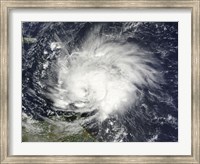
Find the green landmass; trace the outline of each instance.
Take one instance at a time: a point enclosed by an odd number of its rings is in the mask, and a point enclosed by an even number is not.
[[[33,122],[30,128],[30,126],[26,127],[27,126],[22,126],[22,142],[94,142],[96,141],[94,137],[92,137],[83,127],[83,130],[77,134],[67,134],[67,132],[62,133],[58,133],[57,130],[58,127],[55,125],[49,124],[48,122],[44,121],[38,121],[34,123]],[[34,129],[35,128],[37,129]]]

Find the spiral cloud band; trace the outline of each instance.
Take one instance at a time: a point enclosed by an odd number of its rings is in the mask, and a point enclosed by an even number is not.
[[[96,109],[100,112],[99,120],[103,121],[104,119],[108,118],[111,113],[121,110],[125,110],[134,104],[139,99],[140,93],[140,88],[146,87],[155,88],[159,88],[159,84],[163,81],[161,74],[155,69],[159,64],[152,54],[139,47],[138,45],[131,43],[124,43],[117,40],[111,41],[104,37],[96,36],[93,31],[85,40],[80,49],[79,49],[68,56],[60,57],[57,62],[58,67],[57,72],[59,76],[57,91],[56,93],[51,92],[51,97],[56,107],[66,110],[71,103],[80,111],[90,111]],[[54,96],[59,95],[61,96]]]

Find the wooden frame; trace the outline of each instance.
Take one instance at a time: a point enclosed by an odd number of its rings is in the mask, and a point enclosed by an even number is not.
[[[1,108],[1,139],[0,137],[1,158],[0,159],[1,163],[200,163],[200,107],[199,103],[200,99],[200,34],[200,0],[170,1],[164,1],[160,0],[156,1],[142,1],[128,0],[104,1],[102,0],[98,1],[88,0],[84,1],[78,0],[80,1],[69,0],[71,1],[57,0],[54,1],[50,0],[42,1],[34,0],[1,0],[1,53],[0,62],[1,66],[0,73],[1,80],[0,85],[0,93],[1,97],[0,102]],[[9,88],[8,87],[9,60],[8,29],[8,19],[9,11],[14,8],[102,8],[106,8],[188,8],[192,9],[192,78],[192,145],[192,155],[188,156],[9,156],[8,151],[9,146],[8,139],[9,120],[8,115],[9,110],[8,93]]]

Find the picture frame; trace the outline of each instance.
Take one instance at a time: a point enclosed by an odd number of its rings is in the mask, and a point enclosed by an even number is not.
[[[29,1],[17,0],[8,1],[6,0],[1,0],[1,70],[1,75],[0,73],[1,80],[0,87],[1,97],[0,101],[1,109],[1,146],[1,163],[200,163],[200,112],[199,108],[200,92],[200,47],[200,33],[199,29],[200,25],[200,1],[196,0],[192,1],[188,0],[184,1],[161,1],[163,0],[155,1],[137,1],[131,0],[125,1],[121,0],[111,1],[80,1],[66,1],[62,0],[50,1],[51,0],[46,1],[28,0]],[[39,156],[33,155],[23,155],[15,156],[9,155],[9,134],[10,124],[9,126],[10,116],[9,109],[10,105],[8,100],[9,96],[9,59],[9,24],[8,19],[10,11],[16,8],[24,8],[28,9],[45,8],[63,9],[76,8],[78,9],[83,8],[106,8],[110,9],[112,8],[147,9],[162,9],[166,8],[181,9],[191,9],[192,13],[192,37],[191,35],[192,43],[192,75],[191,79],[192,83],[192,98],[191,96],[192,104],[191,108],[192,120],[191,124],[192,138],[192,146],[191,144],[192,151],[191,155],[180,155],[174,156],[164,155],[146,155],[142,156],[134,155],[119,155],[115,156],[111,155],[83,155],[85,156],[77,155],[74,156],[70,155],[50,155],[52,156],[44,155]]]

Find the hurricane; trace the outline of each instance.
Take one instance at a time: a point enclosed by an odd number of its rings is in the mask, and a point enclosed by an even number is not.
[[[65,56],[58,59],[57,64],[58,84],[55,88],[57,90],[52,92],[50,96],[53,101],[55,106],[64,110],[67,110],[69,105],[72,104],[81,112],[90,111],[97,109],[100,114],[98,119],[102,121],[117,110],[122,112],[133,105],[141,96],[142,87],[159,88],[159,84],[163,82],[161,74],[155,68],[159,65],[155,58],[153,58],[152,54],[144,50],[135,44],[132,44],[116,40],[107,40],[106,38],[99,36],[97,32],[91,31],[91,33],[85,41],[79,50],[74,52],[65,58]],[[97,36],[93,35],[97,33]]]
[[[24,97],[23,124],[25,130],[25,134],[32,133],[38,137],[29,138],[24,140],[42,140],[36,134],[41,133],[42,135],[51,134],[51,136],[44,141],[60,141],[119,142],[132,142],[143,141],[147,142],[158,141],[177,141],[178,120],[177,117],[177,88],[171,88],[171,92],[169,92],[169,81],[177,87],[177,63],[170,58],[170,53],[176,54],[177,50],[176,43],[174,41],[170,48],[157,43],[146,36],[147,40],[151,41],[151,46],[145,43],[144,36],[137,36],[142,34],[141,29],[147,25],[146,23],[136,22],[135,23],[128,22],[124,23],[113,24],[103,23],[82,23],[72,24],[63,23],[36,24],[43,30],[37,38],[42,44],[37,43],[32,43],[29,49],[23,52],[31,55],[38,53],[36,50],[39,48],[39,57],[34,63],[24,66],[25,87],[23,93]],[[45,39],[46,31],[52,27],[56,28],[56,25],[59,30],[51,33],[50,39]],[[155,24],[154,28],[165,30],[175,25]],[[151,34],[157,37],[162,34],[159,30]],[[142,32],[151,32],[150,26]],[[28,105],[27,100],[33,102]],[[64,32],[61,36],[59,31]],[[173,72],[173,76],[169,79]]]

